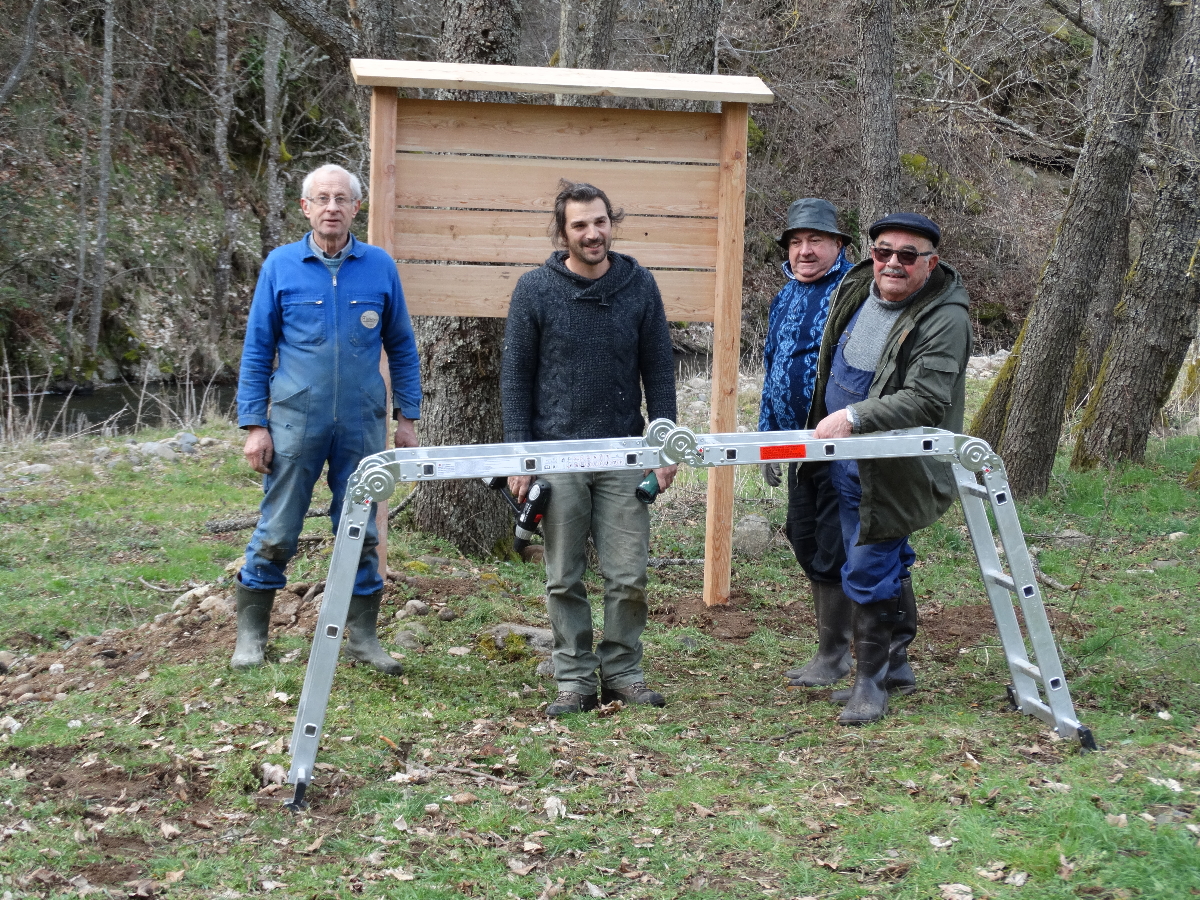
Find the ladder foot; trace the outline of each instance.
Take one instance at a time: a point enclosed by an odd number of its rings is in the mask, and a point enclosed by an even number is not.
[[[1006,686],[1007,697],[1011,712],[1012,711],[1020,711],[1021,708],[1015,688],[1011,683]]]
[[[308,805],[304,800],[307,784],[306,782],[301,781],[297,782],[294,797],[289,801],[284,804],[285,808],[294,813],[298,813],[306,809]]]
[[[1084,726],[1080,726],[1077,731],[1077,736],[1079,740],[1081,749],[1081,753],[1098,752],[1099,748],[1090,729]]]

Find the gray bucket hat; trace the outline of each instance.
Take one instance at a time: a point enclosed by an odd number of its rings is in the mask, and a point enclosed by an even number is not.
[[[795,201],[789,206],[786,227],[776,240],[777,244],[786,251],[788,247],[787,240],[790,232],[801,229],[809,229],[836,235],[842,238],[847,244],[852,243],[852,238],[838,228],[836,208],[829,201],[819,198],[803,198]]]

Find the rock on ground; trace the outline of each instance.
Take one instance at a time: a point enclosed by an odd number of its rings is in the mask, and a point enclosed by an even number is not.
[[[497,646],[503,646],[505,641],[509,634],[514,634],[524,639],[531,653],[541,656],[549,656],[553,649],[554,640],[552,631],[547,628],[541,628],[513,623],[503,623],[486,630],[484,634],[492,637]]]
[[[748,515],[743,518],[735,525],[732,540],[733,549],[741,555],[753,558],[759,558],[765,553],[772,543],[774,535],[769,522],[765,517],[758,515]]]

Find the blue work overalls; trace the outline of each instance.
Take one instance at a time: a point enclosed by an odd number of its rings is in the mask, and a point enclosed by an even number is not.
[[[838,493],[841,525],[846,561],[841,570],[843,590],[847,597],[859,604],[869,604],[896,598],[900,595],[900,579],[907,576],[909,567],[915,562],[916,556],[905,537],[872,544],[859,544],[861,489],[857,460],[830,462],[831,479]],[[829,414],[843,410],[848,406],[867,398],[875,372],[852,367],[845,359],[844,348],[862,310],[860,306],[841,336],[834,354],[824,400]]]

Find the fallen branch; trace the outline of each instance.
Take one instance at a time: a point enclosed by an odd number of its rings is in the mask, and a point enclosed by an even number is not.
[[[392,509],[388,513],[388,521],[392,520],[412,502],[420,484],[413,486],[405,498],[401,501]]]
[[[168,587],[160,587],[149,583],[139,575],[138,580],[143,586],[152,590],[164,593],[174,593],[178,592],[178,588]]]
[[[484,779],[508,786],[513,787],[519,787],[519,784],[490,774],[470,769],[452,766],[441,766],[431,769],[431,771],[441,773],[455,773]]]
[[[701,565],[705,562],[704,558],[652,558],[647,561],[649,566],[656,568],[671,566]]]
[[[218,534],[247,529],[256,527],[260,519],[259,513],[255,515],[223,520],[211,520],[205,523],[205,530],[211,534]],[[318,511],[310,511],[305,514],[305,519],[327,517],[330,510]]]

